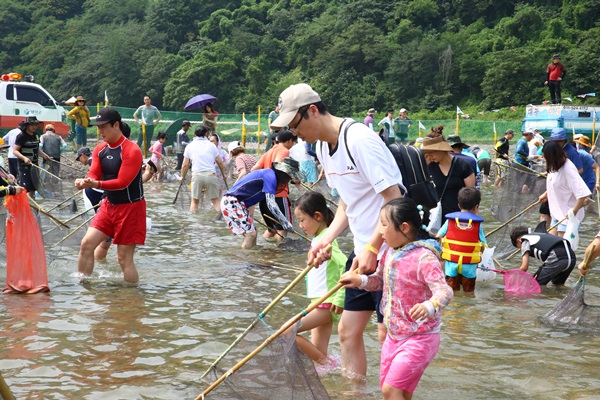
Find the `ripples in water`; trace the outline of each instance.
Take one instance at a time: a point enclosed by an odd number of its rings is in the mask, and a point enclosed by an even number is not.
[[[138,286],[124,285],[114,249],[110,250],[108,261],[97,265],[89,282],[80,286],[76,273],[77,243],[47,250],[52,261],[48,268],[51,293],[27,296],[0,295],[0,369],[17,398],[48,399],[193,399],[209,385],[198,378],[219,354],[240,334],[305,265],[308,243],[292,235],[281,247],[260,237],[257,249],[246,251],[240,249],[241,239],[231,236],[223,221],[213,222],[214,212],[206,211],[194,215],[170,207],[176,184],[167,184],[148,191],[148,215],[153,219],[146,245],[137,250],[135,259],[140,275]],[[494,281],[478,283],[475,297],[458,294],[445,312],[440,352],[423,377],[415,396],[421,399],[496,399],[519,398],[538,399],[597,398],[600,390],[596,372],[600,366],[600,355],[594,350],[600,343],[600,335],[546,326],[537,319],[563,298],[567,290],[550,287],[531,299],[517,299],[505,296],[501,276]],[[367,385],[356,389],[336,373],[321,378],[333,399],[381,399],[378,382],[379,352],[375,326],[369,326],[365,337],[369,366]],[[299,283],[264,320],[274,328],[307,306],[304,283]],[[586,287],[590,303],[599,302],[598,279],[592,269]],[[591,218],[584,222],[580,253],[597,230],[597,222]],[[225,360],[227,366],[233,365],[245,355],[234,349]],[[346,253],[352,248],[351,237],[339,239]],[[331,341],[332,351],[339,353],[339,338],[335,334]],[[575,272],[566,284],[571,287],[576,279]]]

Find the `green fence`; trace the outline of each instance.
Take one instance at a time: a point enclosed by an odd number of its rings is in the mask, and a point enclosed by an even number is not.
[[[245,129],[246,136],[246,143],[257,143],[259,128],[261,132],[268,132],[267,121],[268,115],[260,115],[260,122],[257,114],[219,114],[217,126],[217,132],[220,136],[222,141],[227,142],[242,140],[242,134]],[[176,132],[181,129],[181,122],[188,119],[192,125],[188,134],[191,137],[196,126],[202,125],[202,113],[190,112],[162,111],[161,109],[162,118],[158,125],[154,128],[154,139],[159,131],[167,133],[168,138],[165,144],[168,147],[174,143]],[[131,127],[131,139],[135,140],[142,134],[141,125],[135,122],[133,115],[136,109],[111,106],[116,109]],[[88,129],[88,136],[93,137],[97,135],[97,130],[92,127]],[[98,109],[95,107],[91,110],[92,118],[94,118]],[[264,140],[265,134],[263,133],[262,137]]]
[[[246,134],[246,143],[250,146],[257,143],[259,136],[257,132],[261,132],[261,144],[268,133],[267,121],[269,112],[260,115],[260,120],[258,114],[219,114],[217,131],[223,142],[241,141],[244,129]],[[460,119],[459,132],[463,141],[482,144],[494,142],[494,123],[498,137],[502,137],[506,129],[513,129],[517,133],[521,131],[521,121],[485,121]],[[162,119],[155,129],[154,138],[159,131],[167,132],[168,138],[165,146],[172,146],[176,132],[181,129],[181,121],[188,120],[193,124],[188,134],[192,135],[195,127],[202,124],[202,112],[161,111]],[[433,127],[444,125],[444,136],[455,134],[456,120],[420,120],[427,130],[420,131],[424,137]],[[114,107],[130,125],[132,129],[131,138],[135,140],[141,133],[141,126],[134,121],[133,116],[135,108]],[[414,141],[419,135],[419,121],[414,119],[409,131],[409,140]],[[96,136],[96,128],[88,128],[88,134],[91,138]],[[96,115],[97,108],[93,107],[92,112],[92,118]],[[362,121],[362,117],[355,116],[356,121]]]
[[[490,121],[466,120],[462,119],[459,124],[459,134],[463,142],[478,144],[487,144],[494,143],[494,124],[495,126],[498,138],[502,137],[507,129],[513,129],[518,135],[521,131],[522,123],[517,121]],[[421,123],[425,126],[426,130],[421,130],[423,137],[430,131],[432,127],[436,127],[440,125],[444,126],[443,132],[445,137],[456,133],[456,120],[422,120]],[[419,121],[414,120],[409,130],[409,139],[412,140],[419,136],[419,128],[418,130]]]

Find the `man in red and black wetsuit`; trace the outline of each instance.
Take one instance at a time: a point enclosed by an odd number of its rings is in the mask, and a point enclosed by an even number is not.
[[[561,104],[562,99],[561,96],[561,81],[565,78],[566,74],[566,67],[560,61],[559,55],[554,55],[552,63],[548,65],[546,73],[547,73],[547,77],[545,83],[548,87],[550,92],[551,100],[553,104]]]
[[[108,237],[112,237],[117,249],[119,263],[123,271],[125,281],[134,283],[138,281],[138,275],[133,259],[136,245],[144,245],[146,235],[146,203],[143,195],[142,174],[141,169],[143,160],[140,148],[134,143],[126,139],[121,132],[121,116],[114,108],[104,108],[99,112],[95,122],[91,124],[97,126],[103,141],[96,146],[92,154],[92,165],[86,179],[76,179],[75,184],[78,189],[97,188],[104,190],[106,195],[82,242],[78,259],[78,272],[87,277],[94,271],[94,249]]]

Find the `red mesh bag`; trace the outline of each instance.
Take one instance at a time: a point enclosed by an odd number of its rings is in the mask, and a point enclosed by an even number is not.
[[[19,195],[6,197],[6,208],[10,214],[7,220],[6,232],[7,260],[6,285],[3,291],[9,293],[35,293],[49,291],[45,249],[41,233],[35,217],[30,209],[27,194],[24,190]]]

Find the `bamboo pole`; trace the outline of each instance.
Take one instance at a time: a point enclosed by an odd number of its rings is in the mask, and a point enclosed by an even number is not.
[[[565,217],[556,223],[546,230],[547,233],[559,225],[567,219],[568,219],[568,215],[565,216]],[[517,249],[506,258],[506,260],[509,260],[521,250],[519,249]]]
[[[53,177],[59,180],[60,181],[62,181],[62,179],[55,175],[51,173],[47,170],[39,166],[34,163],[31,163],[30,165],[36,168]],[[41,177],[40,178],[41,180]]]
[[[79,194],[82,193],[82,190],[79,190],[78,192],[70,196],[64,200],[53,207],[45,211],[49,212],[57,208],[61,205],[70,200]]]
[[[39,212],[51,219],[55,224],[59,224],[67,228],[68,230],[69,226],[52,215],[48,212],[42,209],[42,208],[35,200],[28,196],[28,198],[30,202],[30,206],[35,209]]]
[[[331,199],[323,195],[326,201],[333,205],[337,208],[338,206],[338,204]],[[300,182],[301,186],[305,188],[306,190],[311,191],[316,191],[311,187],[302,182]]]
[[[147,156],[148,149],[147,144],[146,125],[144,121],[142,124],[143,146],[143,150],[144,158],[147,158],[148,154]]]
[[[66,167],[79,172],[80,171],[79,169],[67,164],[61,162],[53,159],[51,158],[49,158],[49,161],[59,164],[61,166]]]
[[[520,163],[518,168],[513,166],[509,163],[505,165],[501,165],[499,166],[515,170],[521,173],[523,173],[533,175],[544,178],[548,177],[543,173],[538,172],[528,167],[521,164]]]
[[[82,227],[93,219],[95,215],[93,215],[77,227],[71,232],[58,242],[53,245],[54,246],[56,246],[60,244],[75,233],[77,231],[82,228]]]
[[[83,215],[89,211],[92,210],[94,210],[100,206],[100,203],[99,203],[90,208],[89,208],[79,213],[65,221],[65,223],[71,222],[73,220]]]
[[[320,298],[314,302],[308,307],[296,315],[269,337],[252,352],[219,378],[212,384],[199,396],[194,400],[204,400],[206,395],[207,395],[216,388],[219,384],[238,370],[261,351],[278,337],[295,324],[302,318],[316,308],[343,287],[345,283],[339,283]]]
[[[536,200],[536,201],[514,216],[498,227],[494,229],[485,235],[486,238],[490,236],[514,220],[521,216],[526,212],[528,211],[536,205],[539,204],[539,200]]]
[[[183,184],[184,184],[185,180],[185,176],[182,176],[181,179],[181,181],[179,185],[178,190],[177,189],[176,195],[172,203],[172,205],[175,205],[177,201],[177,199]],[[187,172],[186,170],[186,174],[187,176]]]
[[[303,235],[294,229],[293,232],[294,233],[299,236],[305,240],[309,242],[311,242],[311,239]],[[266,217],[272,221],[278,223],[278,224],[281,223],[274,218],[268,215],[264,215],[262,216]]]
[[[255,218],[254,217],[254,221],[258,222],[260,224],[264,227],[269,230],[273,229],[269,227],[266,223],[259,220]],[[281,237],[283,239],[285,239],[285,236],[281,235],[280,233],[275,230],[275,233]]]
[[[9,387],[0,373],[0,396],[1,394],[3,400],[16,400]]]

